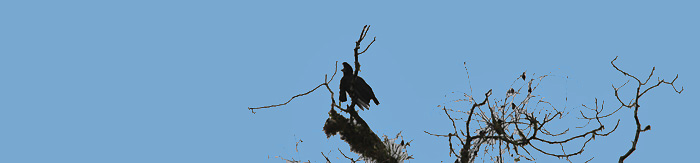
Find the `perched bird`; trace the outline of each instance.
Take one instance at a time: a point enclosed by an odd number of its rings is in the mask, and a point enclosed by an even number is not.
[[[343,75],[340,82],[340,96],[339,98],[341,102],[347,101],[346,92],[350,96],[353,101],[362,109],[369,109],[369,101],[374,100],[375,105],[380,105],[371,87],[359,76],[353,80],[354,76],[353,72],[353,68],[346,62],[343,63],[344,68],[342,69]]]

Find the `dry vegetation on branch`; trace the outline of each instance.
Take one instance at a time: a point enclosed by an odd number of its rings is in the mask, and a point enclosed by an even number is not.
[[[654,84],[645,89],[641,89],[649,80],[653,76],[654,68],[647,79],[643,82],[637,78],[619,69],[614,63],[617,57],[611,61],[613,67],[627,76],[636,80],[638,84],[636,97],[626,104],[621,100],[618,93],[619,89],[627,83],[619,87],[613,86],[617,99],[622,105],[611,112],[604,112],[604,101],[599,104],[598,99],[594,99],[595,108],[582,105],[583,110],[577,110],[581,115],[575,119],[586,120],[586,126],[570,126],[566,128],[550,128],[550,124],[556,123],[560,119],[564,119],[569,112],[566,107],[559,108],[544,100],[543,96],[535,93],[541,81],[549,75],[540,76],[536,79],[528,78],[525,72],[516,79],[501,100],[492,97],[492,90],[487,91],[480,103],[473,96],[465,93],[463,99],[454,100],[454,102],[468,102],[471,106],[464,111],[445,107],[441,107],[447,118],[452,122],[451,127],[453,132],[445,134],[439,134],[423,131],[434,136],[447,138],[449,145],[449,155],[458,157],[455,162],[467,163],[474,162],[480,152],[494,162],[504,162],[504,154],[517,162],[523,159],[532,161],[536,159],[529,152],[533,150],[546,155],[569,160],[569,157],[579,155],[584,151],[587,144],[598,137],[605,137],[615,131],[619,125],[620,119],[613,125],[604,123],[600,120],[610,117],[624,107],[629,108],[634,108],[634,117],[637,125],[636,133],[631,148],[625,155],[621,156],[619,162],[623,162],[635,149],[640,133],[650,129],[649,124],[642,130],[637,113],[639,107],[638,101],[646,92],[662,84],[667,84],[672,86],[679,95],[684,89],[678,90],[673,86],[678,76],[670,82],[660,79]],[[536,144],[545,144],[559,146],[562,151],[548,151]],[[578,147],[576,151],[566,151],[564,147],[571,145]],[[518,87],[512,88],[521,78],[523,83]],[[561,131],[557,133],[549,132],[554,130]],[[590,158],[587,162],[594,158]]]
[[[590,108],[591,114],[587,116],[581,111],[581,119],[594,122],[595,127],[579,126],[574,134],[573,127],[565,129],[558,133],[551,133],[549,125],[563,118],[568,114],[567,108],[558,108],[547,101],[540,95],[535,93],[540,84],[548,75],[540,76],[536,78],[527,78],[526,73],[522,73],[513,83],[501,100],[494,98],[492,89],[485,93],[482,100],[476,101],[472,95],[464,94],[465,99],[460,99],[455,101],[469,102],[471,106],[464,111],[443,107],[442,109],[452,123],[451,127],[453,132],[445,134],[436,134],[425,131],[425,133],[439,137],[446,137],[449,143],[449,154],[457,157],[456,162],[474,162],[481,152],[494,162],[504,162],[504,153],[508,157],[513,157],[513,160],[519,161],[520,159],[533,160],[530,149],[547,155],[567,159],[572,156],[579,155],[584,151],[586,144],[597,137],[607,136],[617,128],[619,122],[607,130],[601,119],[607,117],[611,114],[603,114],[604,108],[596,103],[596,107]],[[584,139],[583,144],[577,144],[580,150],[569,152],[564,151],[564,146],[578,139]],[[546,144],[560,146],[562,151],[547,151],[535,144]],[[522,82],[519,87],[512,87],[512,85]]]

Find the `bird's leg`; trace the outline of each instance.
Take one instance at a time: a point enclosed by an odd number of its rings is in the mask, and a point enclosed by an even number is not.
[[[355,112],[354,108],[355,104],[354,99],[351,103],[351,105],[347,106],[346,112],[350,115],[350,119],[349,117],[351,123],[354,122],[355,117],[353,113],[354,112]]]

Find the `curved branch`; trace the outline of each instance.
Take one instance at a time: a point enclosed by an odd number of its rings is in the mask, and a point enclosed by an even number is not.
[[[290,102],[295,98],[307,95],[313,92],[320,87],[325,85],[328,89],[331,94],[331,98],[333,99],[333,103],[335,103],[335,101],[333,98],[333,92],[328,85],[333,79],[337,72],[337,62],[339,61],[336,61],[335,66],[335,70],[330,80],[328,80],[309,91],[308,92],[296,95],[291,98],[286,102],[281,104],[273,105],[258,107],[250,107],[248,108],[253,114],[257,113],[253,110],[260,109],[269,108],[281,106],[286,105]],[[327,76],[326,74],[326,78],[327,80]]]
[[[675,92],[680,94],[683,90],[683,86],[680,91],[676,89],[674,83],[678,77],[678,74],[671,82],[667,82],[660,78],[657,83],[647,88],[642,91],[642,86],[646,85],[648,81],[653,75],[655,67],[653,67],[648,78],[642,83],[639,79],[634,76],[627,73],[619,69],[614,63],[617,57],[611,61],[612,66],[616,69],[621,72],[626,76],[633,78],[639,82],[636,88],[636,93],[633,100],[628,104],[624,104],[620,99],[618,92],[619,88],[616,88],[613,86],[615,93],[616,98],[621,102],[622,106],[630,108],[634,106],[634,116],[636,127],[635,136],[632,142],[632,147],[623,155],[619,159],[619,163],[623,163],[625,159],[629,157],[636,149],[638,142],[641,131],[642,132],[650,130],[651,127],[648,125],[642,130],[641,125],[638,115],[638,111],[640,107],[639,103],[639,99],[646,93],[650,90],[657,87],[662,84],[667,84],[672,86]]]

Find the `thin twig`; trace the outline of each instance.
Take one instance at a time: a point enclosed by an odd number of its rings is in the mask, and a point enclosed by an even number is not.
[[[328,80],[309,91],[308,92],[296,95],[291,98],[286,102],[281,104],[273,105],[258,107],[252,107],[254,108],[249,107],[248,109],[254,114],[257,113],[253,110],[260,109],[269,108],[281,106],[286,105],[290,102],[295,98],[299,97],[304,96],[312,92],[313,92],[320,87],[325,85],[331,93],[332,96],[330,97],[333,99],[333,103],[335,103],[335,101],[333,98],[333,93],[329,86],[328,85],[333,79],[337,72],[337,61],[336,61],[334,74],[332,76],[330,80]]]

